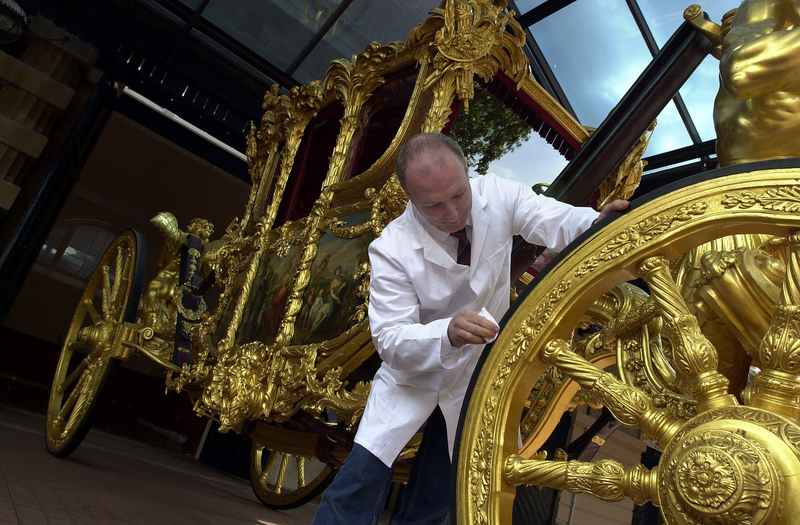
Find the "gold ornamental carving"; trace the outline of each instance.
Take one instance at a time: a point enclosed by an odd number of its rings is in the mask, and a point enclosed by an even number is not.
[[[483,525],[490,523],[489,515],[484,509],[492,489],[492,480],[493,474],[488,463],[483,460],[486,456],[493,454],[495,449],[494,437],[488,429],[494,424],[495,410],[498,400],[494,397],[490,397],[487,404],[488,410],[484,413],[483,422],[484,427],[477,439],[471,457],[471,465],[469,469],[469,494],[479,509],[475,518],[475,523]]]
[[[431,83],[435,78],[451,72],[458,98],[465,104],[465,110],[474,93],[473,88],[474,74],[478,75],[485,80],[490,80],[500,67],[519,84],[527,72],[527,68],[521,66],[526,63],[521,49],[525,42],[524,32],[513,17],[514,12],[504,13],[505,2],[494,2],[479,0],[446,0],[443,9],[439,8],[431,10],[431,21],[441,20],[442,26],[436,33],[433,44],[439,53],[434,56],[434,77],[426,83]]]
[[[263,231],[269,231],[274,224],[282,198],[292,170],[297,152],[306,127],[309,122],[317,113],[321,107],[324,91],[320,81],[315,81],[306,86],[292,88],[289,98],[289,116],[284,120],[285,132],[285,142],[282,149],[281,160],[281,169],[276,182],[272,200],[270,203],[263,219]]]
[[[279,144],[284,141],[287,130],[287,121],[290,117],[291,109],[291,104],[288,96],[279,94],[279,84],[273,84],[271,88],[266,92],[262,104],[263,113],[258,130],[252,122],[247,139],[247,147],[246,151],[250,175],[253,185],[242,223],[242,229],[246,231],[251,229],[251,219],[257,220],[262,217],[265,211],[265,205],[269,190],[272,185],[279,157]]]
[[[639,185],[647,162],[642,159],[653,135],[657,122],[653,123],[633,146],[630,151],[600,186],[598,202],[595,207],[599,211],[607,204],[617,199],[626,200],[630,199]]]
[[[726,208],[732,208],[737,207],[743,209],[747,209],[752,207],[758,205],[765,209],[775,211],[796,213],[800,211],[800,186],[789,186],[769,190],[760,195],[756,195],[751,192],[745,192],[738,194],[727,194],[722,201],[722,205]]]
[[[341,181],[348,170],[348,158],[352,157],[354,149],[352,145],[354,135],[359,127],[364,104],[378,87],[386,82],[380,70],[392,56],[398,54],[403,48],[403,43],[396,42],[383,46],[373,42],[361,53],[353,57],[352,61],[344,59],[333,60],[328,70],[323,86],[325,90],[336,93],[341,100],[344,108],[344,114],[341,120],[341,126],[331,158],[328,173],[322,187],[326,188]]]
[[[613,260],[647,243],[669,231],[679,223],[688,221],[693,217],[704,214],[709,206],[704,202],[697,202],[689,206],[681,207],[673,214],[662,214],[654,216],[628,228],[625,232],[619,234],[602,249],[599,254],[588,258],[575,269],[575,277],[582,277],[597,268],[601,263]]]
[[[515,81],[519,87],[530,71],[522,48],[525,43],[525,33],[513,17],[513,12],[504,13],[507,3],[500,0],[445,0],[442,7],[431,10],[431,17],[410,33],[406,46],[415,51],[419,62],[433,66],[424,84],[426,89],[433,87],[434,102],[422,128],[422,132],[441,131],[451,115],[451,106],[456,97],[464,104],[467,111],[474,94],[474,80],[475,74],[488,82],[500,68]]]
[[[323,219],[323,210],[329,206],[332,196],[330,191],[324,190],[315,204],[307,225],[309,235],[303,239],[304,244],[301,248],[300,257],[293,283],[280,324],[275,342],[277,348],[280,349],[290,344],[294,335],[294,324],[303,302],[303,293],[307,286],[310,279],[311,265],[317,254],[319,239],[322,233],[320,226]]]
[[[571,285],[570,281],[564,280],[550,293],[547,301],[536,308],[526,320],[523,328],[516,333],[511,344],[505,351],[505,357],[503,365],[499,370],[492,385],[494,389],[500,389],[508,376],[512,367],[516,364],[523,354],[529,350],[529,346],[540,332],[542,328],[549,320],[553,307],[561,301]]]
[[[660,202],[642,204],[617,220],[612,231],[597,234],[551,269],[515,310],[486,358],[475,384],[464,427],[459,465],[470,469],[470,478],[459,476],[458,491],[476,490],[474,466],[467,467],[461,455],[468,449],[471,463],[485,465],[483,485],[492,488],[485,497],[459,500],[458,517],[464,523],[485,515],[491,524],[511,520],[511,502],[517,483],[539,484],[614,500],[622,496],[655,502],[670,525],[791,523],[800,512],[799,502],[785,496],[800,491],[800,427],[797,414],[799,405],[797,376],[800,318],[792,312],[800,297],[800,259],[793,230],[800,229],[799,215],[784,211],[790,207],[771,203],[788,198],[795,169],[744,173],[707,181],[669,196],[669,210]],[[580,464],[544,459],[529,447],[516,448],[517,419],[539,408],[527,394],[533,389],[562,389],[576,382],[590,398],[605,404],[622,423],[640,429],[646,438],[656,440],[664,452],[660,469],[626,468],[619,465]],[[782,274],[778,260],[787,262],[782,295],[764,295],[776,299],[769,330],[762,330],[759,351],[754,354],[759,368],[741,404],[727,393],[727,379],[716,370],[720,360],[712,343],[704,334],[695,316],[708,311],[702,302],[689,307],[683,295],[693,290],[723,293],[717,282],[732,271],[768,272],[753,281],[766,286]],[[689,283],[674,281],[683,254],[694,244],[710,241],[715,235],[737,233],[737,228],[751,234],[782,235],[790,240],[765,244],[777,258],[750,248],[716,252]],[[629,280],[639,272],[648,284],[651,297],[605,319],[602,312],[613,311],[621,296],[603,295],[587,310],[586,296],[595,296],[597,288]],[[572,283],[533,336],[531,323],[556,287],[567,280]],[[722,205],[728,195],[768,196],[771,208]],[[624,382],[588,361],[615,351]],[[719,303],[734,308],[747,308],[755,299],[716,296]],[[571,333],[568,327],[600,323],[600,329],[581,338]],[[494,447],[479,446],[477,436],[494,436]],[[495,399],[490,415],[483,404]],[[518,341],[530,333],[523,351]]]
[[[800,157],[800,122],[797,118],[800,87],[796,73],[800,60],[797,34],[800,30],[796,2],[792,0],[747,0],[725,14],[719,27],[703,18],[699,6],[685,16],[716,45],[711,53],[720,60],[720,86],[715,100],[714,121],[717,138],[716,149],[720,166],[728,166],[763,160],[794,158]]]

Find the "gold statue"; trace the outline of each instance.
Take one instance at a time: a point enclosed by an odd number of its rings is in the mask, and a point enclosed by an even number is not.
[[[800,107],[800,83],[796,72],[800,64],[800,3],[796,0],[745,0],[739,7],[726,13],[714,33],[722,35],[721,45],[715,48],[714,56],[720,57],[720,88],[715,102],[714,120],[717,137],[716,149],[720,167],[761,160],[800,157],[800,144],[796,132],[800,127],[797,111]],[[772,302],[763,298],[776,296],[782,274],[782,264],[763,252],[755,253],[763,244],[771,241],[770,236],[749,234],[724,237],[698,246],[687,254],[676,276],[690,309],[699,315],[703,332],[712,339],[721,357],[720,369],[731,381],[731,393],[739,394],[746,384],[750,362],[757,345],[769,325]],[[757,307],[744,311],[729,307],[741,301],[747,289],[750,303]],[[699,10],[688,8],[685,15],[687,19]],[[753,282],[751,286],[744,286],[745,279]]]
[[[159,269],[157,274],[146,286],[139,305],[139,315],[138,324],[143,327],[148,327],[154,330],[143,347],[163,361],[168,361],[172,353],[172,348],[182,293],[179,284],[179,277],[181,258],[181,250],[189,233],[200,238],[204,246],[208,245],[208,240],[213,232],[213,224],[206,220],[197,218],[192,220],[187,227],[187,232],[181,231],[176,218],[168,212],[161,212],[150,220],[162,233],[165,241],[160,254],[158,263]],[[200,297],[200,310],[205,310],[205,304]]]
[[[714,119],[717,136],[717,153],[720,167],[761,160],[800,157],[800,74],[800,2],[796,0],[745,0],[737,10],[727,13],[722,22],[723,41],[720,65],[721,85],[715,102]]]

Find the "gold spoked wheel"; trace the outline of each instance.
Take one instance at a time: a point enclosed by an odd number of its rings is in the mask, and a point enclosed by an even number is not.
[[[51,390],[47,414],[45,435],[48,452],[59,457],[67,456],[79,445],[89,430],[118,366],[119,341],[120,329],[125,322],[134,323],[143,284],[146,258],[146,241],[140,233],[127,229],[116,237],[103,255],[84,290],[73,316],[60,356]]]
[[[667,524],[733,523],[770,524],[796,523],[800,502],[789,495],[800,494],[800,215],[800,161],[769,161],[719,170],[636,203],[614,222],[588,232],[548,267],[506,317],[498,340],[484,352],[469,390],[456,445],[455,514],[458,524],[511,524],[516,485],[546,486],[591,494],[610,502],[629,497],[639,504],[650,501],[660,507]],[[707,284],[717,278],[719,287],[708,289],[696,309],[688,307],[669,267],[695,246],[726,235],[758,233],[784,237],[784,273],[760,339],[748,352],[760,370],[738,401],[727,392],[728,380],[718,372],[718,352],[702,332],[695,311],[718,316],[749,337],[757,330],[754,313],[756,293],[743,283],[757,283],[760,276],[742,276],[736,260],[748,258],[740,252],[722,253],[715,259],[703,260]],[[537,438],[530,438],[519,448],[520,420],[530,407],[529,395],[542,375],[555,369],[569,385],[560,391],[562,409],[580,388],[590,398],[605,405],[623,425],[641,429],[644,439],[658,443],[663,453],[660,465],[650,470],[641,465],[630,468],[612,460],[588,462],[552,460],[537,454]],[[650,298],[623,320],[633,329],[651,323],[656,315],[663,323],[664,351],[676,381],[661,381],[658,388],[673,389],[674,396],[659,395],[602,370],[616,360],[614,351],[599,358],[601,343],[589,348],[573,339],[573,329],[593,303],[615,286],[641,276],[648,283]],[[669,401],[691,399],[692,410],[680,412]],[[619,321],[605,324],[597,341],[602,341],[604,330],[619,329]]]
[[[266,506],[281,509],[289,509],[299,507],[316,497],[329,485],[335,475],[335,471],[323,462],[314,458],[293,455],[274,451],[254,443],[251,449],[250,474],[252,487],[259,500]]]

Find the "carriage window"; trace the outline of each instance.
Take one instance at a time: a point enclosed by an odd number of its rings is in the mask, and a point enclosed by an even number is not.
[[[415,70],[409,70],[387,80],[386,84],[376,91],[372,96],[370,101],[371,107],[365,107],[365,111],[369,111],[373,113],[363,133],[363,140],[359,144],[356,152],[357,164],[354,171],[350,171],[350,178],[364,172],[385,153],[398,131],[411,99],[417,78]]]
[[[78,224],[55,229],[51,232],[42,247],[38,256],[39,263],[62,272],[75,275],[84,280],[88,279],[108,246],[116,235],[110,230],[100,226],[85,224]]]
[[[303,138],[296,154],[288,184],[280,204],[275,227],[289,221],[297,220],[309,214],[317,197],[328,172],[330,161],[340,129],[340,122],[344,112],[343,105],[337,101],[319,112],[306,127]]]
[[[469,103],[469,113],[465,112],[463,104],[459,109],[450,134],[462,147],[469,163],[471,177],[492,173],[504,178],[515,180],[532,187],[536,184],[552,182],[575,152],[547,126],[534,112],[496,81],[486,87],[476,82],[474,99]]]

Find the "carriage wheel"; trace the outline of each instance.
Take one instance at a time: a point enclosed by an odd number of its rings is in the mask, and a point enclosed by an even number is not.
[[[800,286],[800,164],[796,160],[768,162],[722,169],[666,188],[631,206],[630,210],[602,228],[592,229],[561,254],[520,298],[506,317],[498,340],[484,352],[469,388],[456,443],[454,489],[456,503],[452,512],[460,525],[512,523],[512,510],[517,484],[536,485],[587,493],[610,502],[630,497],[639,505],[649,500],[660,507],[667,524],[733,523],[745,515],[752,524],[792,523],[799,512],[797,498],[786,498],[800,491]],[[783,288],[768,330],[754,356],[761,369],[742,405],[727,393],[727,380],[717,372],[717,352],[698,328],[697,320],[688,310],[670,272],[669,264],[700,243],[733,233],[761,233],[789,238],[790,251]],[[593,363],[572,345],[572,328],[596,299],[614,286],[641,276],[646,280],[665,327],[682,391],[697,400],[696,414],[678,417],[665,407],[665,400],[624,383],[602,369],[610,363]],[[568,401],[580,387],[608,408],[625,426],[641,429],[645,439],[657,442],[663,452],[660,467],[649,470],[640,464],[631,469],[613,460],[590,462],[548,460],[529,446],[520,451],[518,436],[529,393],[540,376],[552,366],[571,381],[562,394]],[[730,318],[746,319],[755,305],[743,295],[727,302]]]
[[[123,322],[134,323],[143,284],[146,259],[146,243],[143,234],[127,229],[116,237],[100,259],[78,303],[62,348],[49,398],[45,435],[48,452],[58,457],[68,456],[79,445],[88,432],[101,406],[120,361],[113,358],[118,350],[117,334]]]
[[[279,509],[292,509],[303,505],[322,493],[332,481],[336,473],[333,469],[321,461],[314,458],[293,455],[271,450],[263,446],[253,443],[251,450],[250,472],[251,484],[258,499],[266,506]]]

